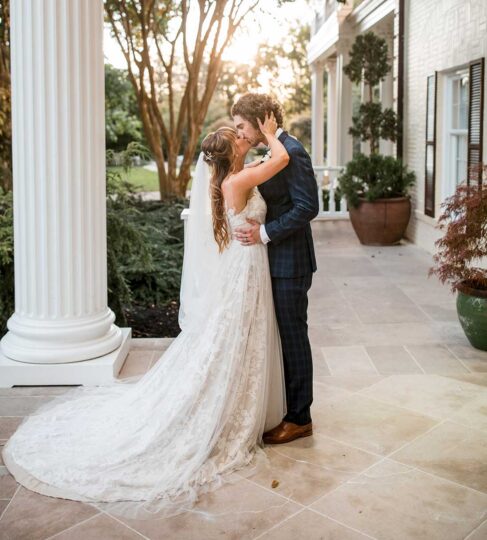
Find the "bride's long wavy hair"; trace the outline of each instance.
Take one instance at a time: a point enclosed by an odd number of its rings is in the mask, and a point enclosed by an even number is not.
[[[209,133],[202,142],[201,149],[204,154],[204,161],[211,166],[210,194],[211,198],[213,228],[214,238],[218,245],[220,254],[227,247],[230,242],[230,231],[225,209],[225,204],[222,189],[222,183],[227,176],[232,173],[236,164],[238,156],[236,143],[237,137],[236,130],[230,127],[222,127],[213,132]]]

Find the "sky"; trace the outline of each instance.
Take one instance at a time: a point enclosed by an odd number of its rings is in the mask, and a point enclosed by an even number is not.
[[[273,44],[285,41],[289,27],[295,25],[298,21],[304,23],[310,21],[313,12],[306,0],[297,0],[289,4],[285,4],[279,8],[273,0],[262,0],[261,5],[265,7],[266,13],[257,13],[257,21],[248,20],[236,34],[232,43],[224,53],[223,59],[244,63],[251,63],[260,41],[266,40]],[[125,60],[116,41],[110,35],[109,29],[105,26],[104,39],[104,45],[105,61],[121,69],[126,68]]]

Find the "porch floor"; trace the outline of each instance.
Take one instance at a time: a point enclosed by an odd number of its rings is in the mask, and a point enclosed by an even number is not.
[[[454,296],[434,278],[426,277],[432,256],[411,244],[382,248],[361,246],[347,221],[314,223],[314,234],[319,268],[310,291],[309,330],[314,355],[315,395],[312,410],[315,436],[267,449],[271,466],[203,498],[197,508],[201,511],[155,522],[118,519],[89,505],[42,496],[20,487],[0,463],[0,539],[214,539],[362,539],[458,539],[479,540],[487,538],[487,353],[471,348],[456,317]],[[64,388],[55,387],[20,387],[0,391],[0,444],[4,444],[23,417]],[[171,340],[136,339],[120,375],[125,376],[144,372],[157,361]]]

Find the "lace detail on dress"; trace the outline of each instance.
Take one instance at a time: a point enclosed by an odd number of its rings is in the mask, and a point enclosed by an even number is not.
[[[228,208],[226,204],[225,204],[227,215],[231,230],[233,232],[235,228],[247,223],[246,218],[252,219],[260,223],[264,223],[267,210],[266,204],[258,189],[255,186],[251,191],[251,193],[244,208],[240,212],[236,213],[234,208]]]

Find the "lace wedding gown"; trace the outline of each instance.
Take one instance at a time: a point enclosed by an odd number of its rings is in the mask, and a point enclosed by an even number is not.
[[[195,324],[182,331],[151,369],[134,383],[116,383],[107,386],[74,388],[41,407],[23,422],[7,443],[3,452],[4,463],[17,481],[29,489],[46,495],[89,502],[144,501],[132,507],[134,517],[143,518],[141,510],[178,512],[191,506],[200,493],[214,489],[223,483],[230,474],[247,466],[257,452],[263,454],[260,444],[262,433],[280,422],[285,412],[284,384],[280,343],[273,302],[266,246],[260,244],[247,247],[233,240],[222,257],[219,276],[219,297],[214,298],[210,309]],[[227,213],[231,231],[251,218],[263,223],[267,206],[255,188],[243,211],[237,214],[232,209]],[[115,504],[114,508],[126,513],[129,507]]]

